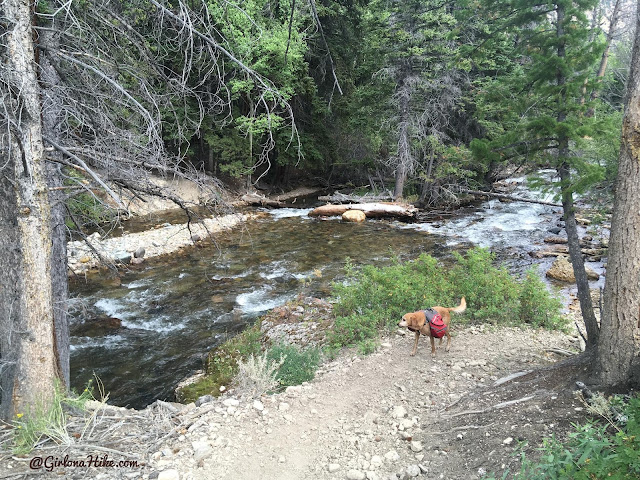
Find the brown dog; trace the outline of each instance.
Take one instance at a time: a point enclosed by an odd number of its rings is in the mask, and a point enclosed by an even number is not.
[[[402,319],[398,324],[399,327],[406,327],[410,330],[415,332],[415,339],[413,349],[410,355],[413,356],[416,354],[420,334],[430,337],[431,345],[431,351],[432,357],[435,356],[435,342],[432,334],[431,329],[424,311],[419,311],[405,314]],[[432,307],[442,318],[445,328],[445,333],[447,340],[445,351],[449,351],[450,347],[451,337],[449,331],[449,326],[451,319],[450,312],[461,313],[466,310],[466,300],[463,296],[459,306],[452,308],[447,308],[438,306]],[[442,337],[439,342],[442,343]]]

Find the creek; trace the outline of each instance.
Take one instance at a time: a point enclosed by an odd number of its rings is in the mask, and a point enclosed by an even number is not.
[[[527,253],[540,245],[550,229],[559,223],[560,208],[528,203],[490,200],[465,209],[453,218],[425,223],[406,223],[384,220],[369,220],[361,224],[347,223],[337,219],[321,220],[308,217],[309,208],[261,209],[265,214],[241,227],[216,236],[216,246],[189,249],[168,259],[148,261],[141,270],[123,272],[119,286],[108,279],[95,278],[85,282],[72,282],[71,326],[96,317],[114,317],[122,320],[122,327],[107,335],[72,335],[71,367],[72,387],[81,391],[94,374],[101,380],[112,404],[141,408],[158,399],[172,400],[175,384],[202,367],[204,357],[208,351],[243,329],[263,313],[292,299],[303,290],[307,295],[327,298],[330,294],[332,282],[340,280],[347,257],[355,265],[387,265],[395,258],[410,260],[424,252],[446,261],[454,250],[462,250],[478,245],[491,248],[512,271],[521,271],[535,263],[548,263],[552,260],[534,260]],[[522,188],[516,195],[533,195]]]

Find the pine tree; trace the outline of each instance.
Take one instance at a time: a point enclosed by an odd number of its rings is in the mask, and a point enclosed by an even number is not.
[[[580,249],[575,215],[574,194],[602,175],[601,170],[581,157],[580,148],[586,137],[598,136],[600,125],[585,114],[591,103],[583,101],[583,89],[589,82],[602,48],[590,33],[591,26],[586,13],[597,5],[595,0],[565,0],[536,4],[523,0],[487,0],[483,5],[492,23],[488,39],[481,45],[480,50],[490,48],[494,39],[503,39],[506,33],[514,44],[518,56],[509,75],[483,86],[490,89],[497,84],[497,91],[510,91],[510,96],[504,98],[500,105],[504,115],[492,111],[493,116],[502,117],[502,130],[494,131],[493,136],[472,144],[476,154],[491,162],[510,160],[519,157],[531,162],[553,166],[557,173],[571,260],[577,282],[579,299],[588,334],[588,349],[597,344],[599,329],[593,310],[588,282]]]

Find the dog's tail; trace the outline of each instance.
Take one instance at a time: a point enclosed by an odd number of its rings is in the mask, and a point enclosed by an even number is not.
[[[455,307],[450,309],[451,312],[457,313],[461,313],[465,311],[466,309],[466,302],[465,297],[462,297],[461,301],[459,306]]]

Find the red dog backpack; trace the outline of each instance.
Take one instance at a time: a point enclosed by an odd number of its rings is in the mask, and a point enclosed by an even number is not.
[[[445,334],[447,330],[447,325],[443,321],[442,316],[432,309],[428,309],[424,311],[426,318],[429,323],[431,333],[432,337],[437,338],[442,338]]]

